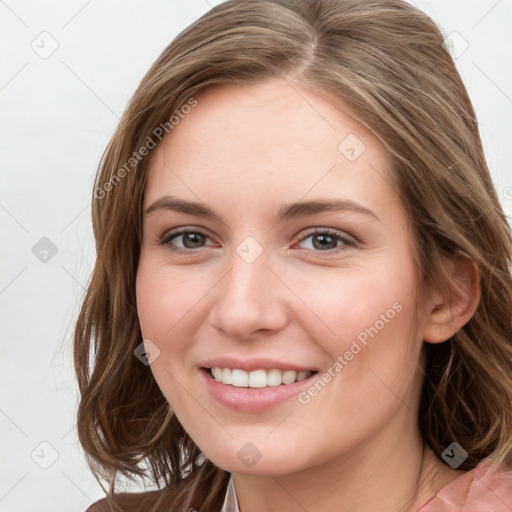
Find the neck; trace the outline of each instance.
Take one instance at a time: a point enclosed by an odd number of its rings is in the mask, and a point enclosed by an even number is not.
[[[232,473],[241,512],[268,512],[278,510],[285,512],[304,510],[315,512],[330,510],[357,512],[376,510],[383,512],[415,512],[442,488],[464,472],[453,470],[438,460],[430,449],[425,447],[418,431],[411,429],[409,435],[395,428],[383,431],[369,443],[322,464],[289,474],[273,475],[268,472],[262,475]]]

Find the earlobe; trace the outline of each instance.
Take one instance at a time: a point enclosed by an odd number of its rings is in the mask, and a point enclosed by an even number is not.
[[[477,264],[465,256],[461,255],[449,260],[446,264],[450,277],[450,284],[448,296],[444,296],[440,293],[433,294],[429,308],[430,312],[424,327],[423,340],[430,343],[442,343],[450,338],[471,319],[479,303],[481,294],[480,275]]]

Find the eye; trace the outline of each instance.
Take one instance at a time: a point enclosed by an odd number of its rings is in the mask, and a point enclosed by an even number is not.
[[[307,236],[301,239],[299,243],[303,244],[309,239],[311,239],[307,246],[302,248],[310,251],[327,253],[328,254],[344,250],[348,247],[357,245],[352,239],[340,232],[324,228],[310,232]],[[181,229],[164,236],[161,241],[161,245],[167,245],[171,251],[178,253],[185,253],[200,249],[208,245],[214,246],[214,243],[207,244],[209,237],[200,231],[187,229]]]
[[[170,250],[177,252],[187,252],[204,247],[206,241],[210,238],[200,231],[188,230],[182,229],[184,230],[176,231],[163,237],[161,241],[161,245],[168,245]]]
[[[311,243],[306,244],[310,246],[305,248],[308,250],[312,250],[316,252],[327,252],[325,253],[337,252],[340,250],[345,250],[347,246],[356,246],[355,242],[352,239],[341,233],[333,230],[325,229],[317,229],[300,240],[303,244],[306,240],[311,239]]]

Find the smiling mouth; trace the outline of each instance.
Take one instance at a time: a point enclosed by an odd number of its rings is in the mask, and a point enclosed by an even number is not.
[[[227,368],[214,367],[212,368],[204,368],[210,375],[214,379],[218,382],[236,387],[254,388],[275,387],[283,385],[290,385],[308,378],[317,373],[317,371],[300,371],[273,369],[267,370],[261,369],[248,372],[244,370]]]

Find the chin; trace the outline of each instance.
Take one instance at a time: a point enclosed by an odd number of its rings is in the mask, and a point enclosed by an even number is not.
[[[278,476],[300,471],[308,467],[307,460],[297,458],[298,450],[294,445],[284,446],[280,442],[278,447],[264,440],[264,436],[269,434],[267,430],[263,437],[256,437],[254,442],[245,440],[250,436],[245,436],[243,442],[232,438],[228,444],[219,443],[218,439],[212,441],[211,449],[207,447],[199,446],[206,457],[218,467],[228,472],[269,476],[269,475]]]

